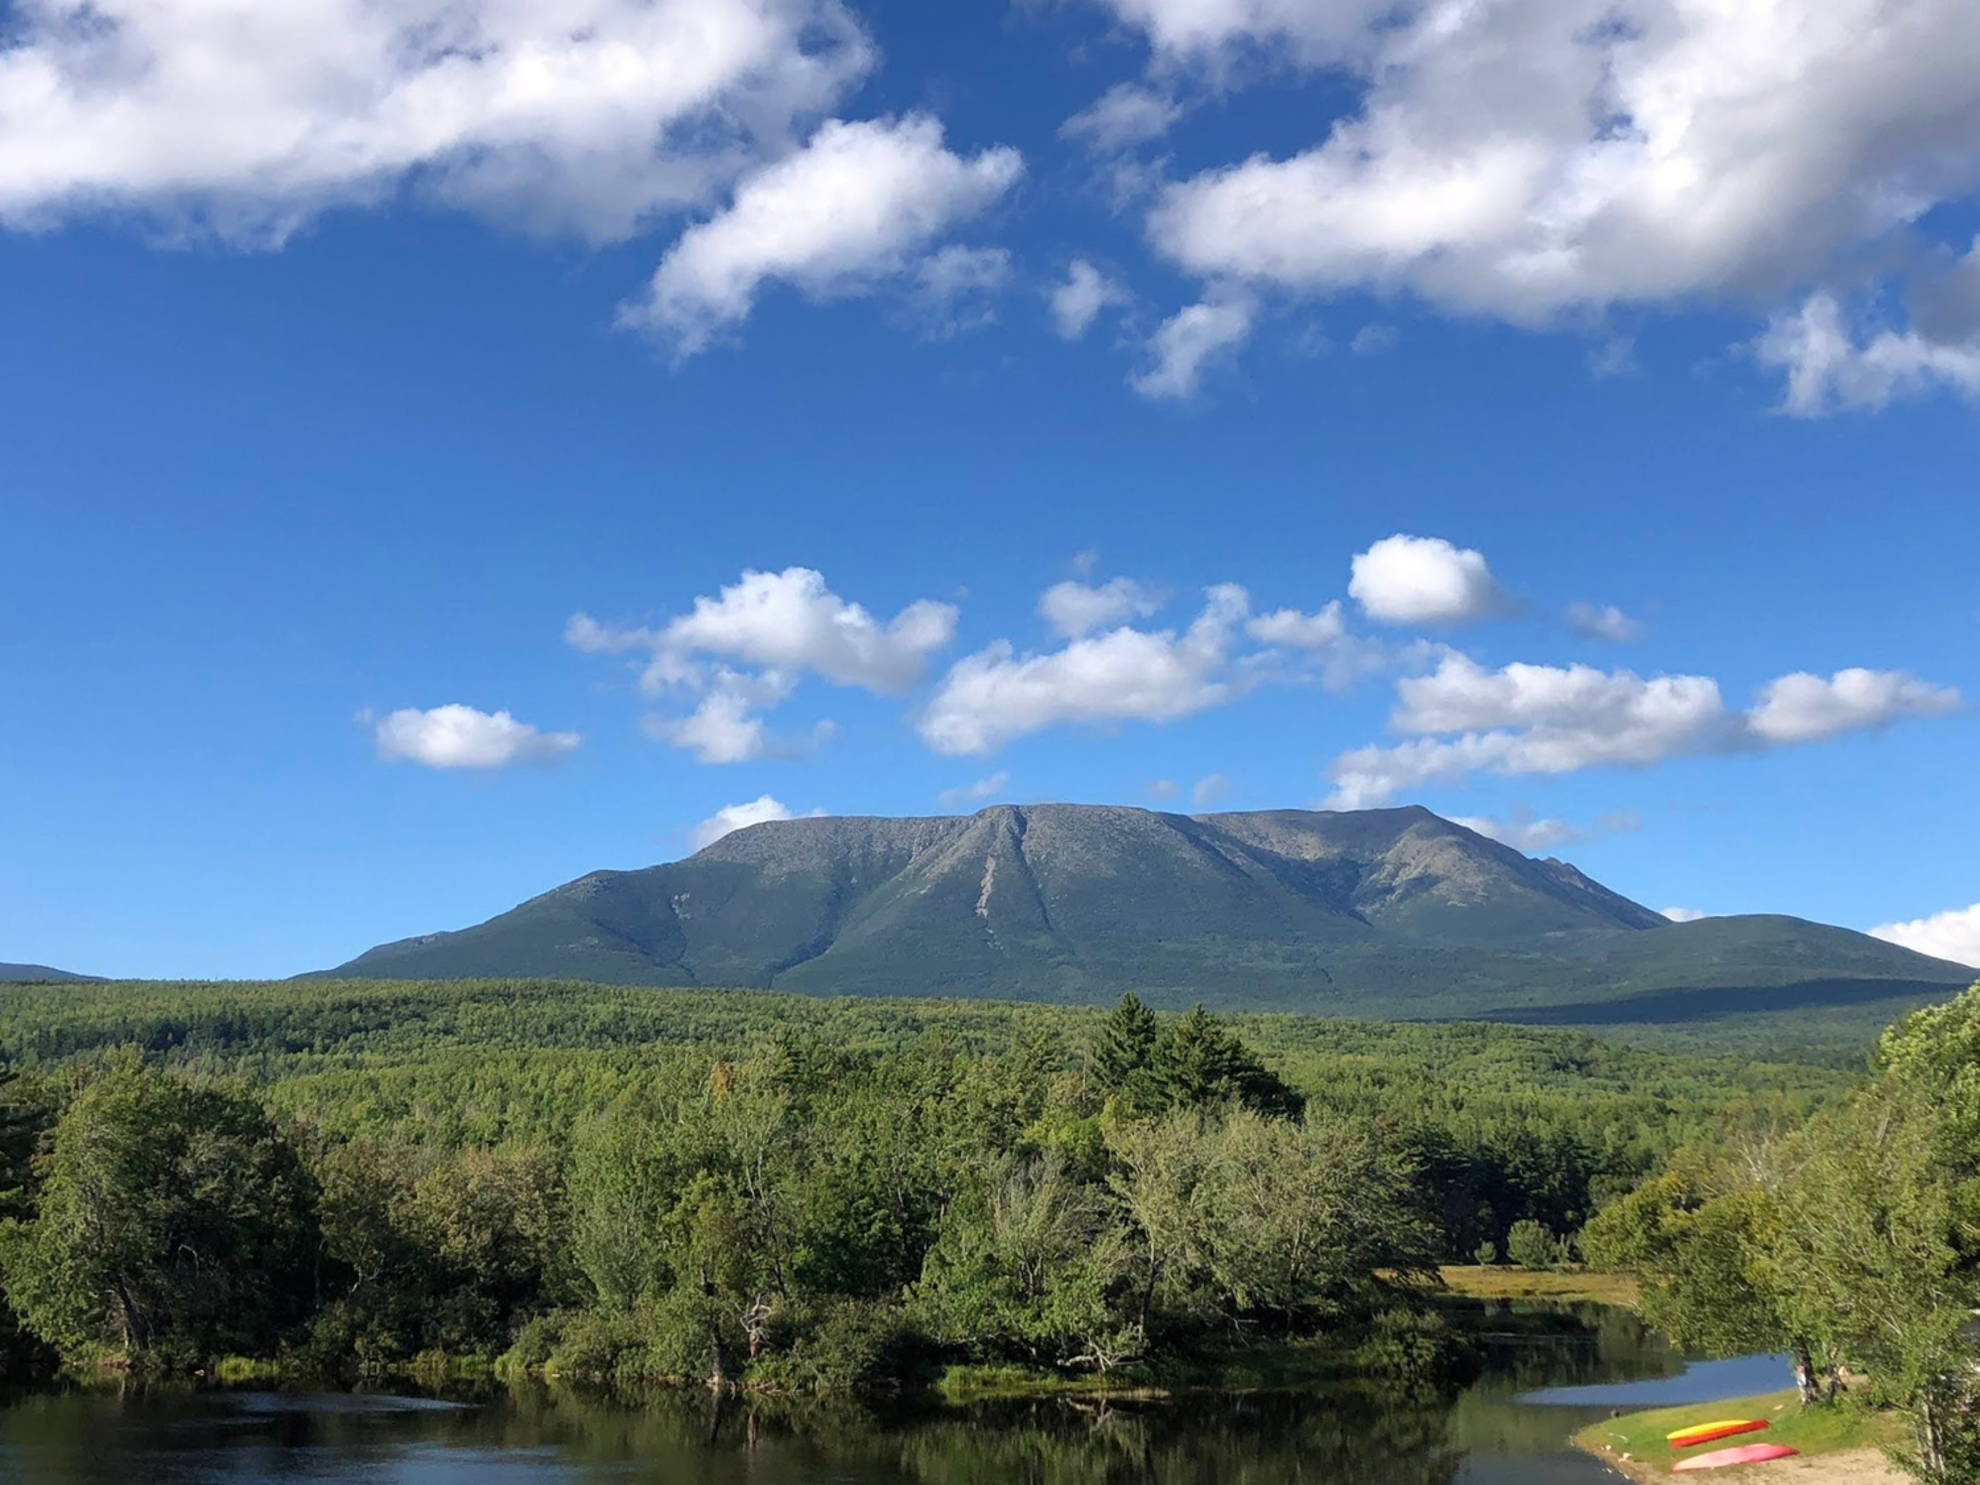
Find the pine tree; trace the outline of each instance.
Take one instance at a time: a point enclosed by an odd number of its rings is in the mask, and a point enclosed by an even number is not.
[[[1095,1040],[1089,1061],[1091,1077],[1101,1092],[1134,1109],[1149,1106],[1153,1089],[1152,1072],[1158,1038],[1156,1017],[1132,992],[1124,994],[1105,1022]]]
[[[1151,1065],[1164,1102],[1176,1108],[1201,1108],[1224,1103],[1238,1103],[1270,1116],[1291,1117],[1300,1113],[1304,1101],[1261,1063],[1255,1052],[1200,1004],[1160,1032]]]

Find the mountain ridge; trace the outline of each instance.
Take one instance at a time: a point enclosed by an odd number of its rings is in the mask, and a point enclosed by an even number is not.
[[[37,964],[0,963],[0,983],[104,983],[101,977],[85,975]]]
[[[996,805],[966,816],[816,818],[759,823],[724,837],[686,859],[635,870],[590,872],[470,928],[383,943],[327,974],[361,978],[547,977],[621,983],[781,989],[821,994],[932,995],[1089,1002],[1132,989],[1155,1003],[1422,1018],[1557,1019],[1567,1008],[1596,1017],[1629,1004],[1676,1005],[1766,991],[1775,1005],[1929,998],[1964,986],[1972,972],[1850,931],[1772,915],[1673,923],[1555,858],[1535,859],[1417,806],[1354,813],[1286,810],[1182,815],[1123,806]]]

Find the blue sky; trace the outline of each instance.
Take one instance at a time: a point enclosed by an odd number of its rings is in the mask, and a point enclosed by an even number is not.
[[[1980,25],[1963,4],[1795,0],[1757,38],[1647,7],[1623,40],[1592,39],[1580,0],[1503,0],[1465,14],[1295,0],[839,6],[820,0],[592,0],[446,11],[473,34],[430,42],[437,4],[335,1],[267,10],[216,41],[206,6],[115,2],[93,38],[18,6],[0,44],[0,793],[0,956],[110,974],[249,977],[314,969],[387,938],[474,922],[578,873],[677,857],[727,808],[906,815],[1048,799],[1213,809],[1419,802],[1581,867],[1654,908],[1789,912],[1863,928],[1947,915],[1911,937],[1944,953],[1980,954],[1975,851],[1980,389]],[[1745,45],[1781,67],[1714,68]]]

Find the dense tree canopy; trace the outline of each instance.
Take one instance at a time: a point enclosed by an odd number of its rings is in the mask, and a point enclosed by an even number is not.
[[[313,1367],[398,1366],[431,1354],[498,1356],[563,1373],[842,1386],[897,1380],[948,1360],[1083,1371],[1141,1366],[1265,1336],[1324,1334],[1415,1366],[1437,1338],[1408,1315],[1436,1266],[1530,1223],[1567,1237],[1604,1201],[1659,1170],[1679,1142],[1721,1149],[1730,1130],[1797,1125],[1848,1089],[1848,1077],[1819,1069],[1662,1057],[1563,1033],[1481,1026],[1395,1026],[1151,1011],[1127,997],[1114,1011],[619,989],[542,983],[327,984],[29,989],[0,1001],[0,1053],[25,1064],[23,1120],[0,1130],[15,1192],[0,1271],[30,1331],[79,1356],[106,1349],[165,1366],[241,1350]]]
[[[1874,1395],[1909,1411],[1918,1428],[1911,1466],[1919,1479],[1946,1485],[1980,1477],[1980,1106],[1980,985],[1952,1003],[1914,1013],[1885,1033],[1877,1053],[1877,1076],[1851,1098],[1808,1122],[1711,1150],[1682,1151],[1667,1169],[1603,1211],[1584,1233],[1584,1247],[1595,1259],[1643,1273],[1645,1317],[1688,1345],[1721,1352],[1780,1347],[1794,1354],[1807,1401],[1824,1399],[1844,1366],[1865,1376]]]
[[[128,1353],[167,1353],[194,1357],[266,1351],[311,1307],[319,1248],[315,1182],[256,1100],[237,1089],[158,1075],[126,1056],[88,1083],[57,1122],[29,1218],[11,1218],[0,1232],[0,1266],[9,1299],[32,1331],[69,1351],[114,1346]]]

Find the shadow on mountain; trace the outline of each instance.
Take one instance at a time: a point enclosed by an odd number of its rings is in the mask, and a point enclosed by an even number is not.
[[[1901,1001],[1916,1004],[1947,999],[1956,989],[1943,983],[1846,978],[1809,980],[1767,987],[1717,986],[1660,990],[1618,1000],[1586,1001],[1540,1007],[1501,1006],[1478,1012],[1477,1020],[1544,1026],[1694,1023],[1797,1010],[1830,1009]]]

